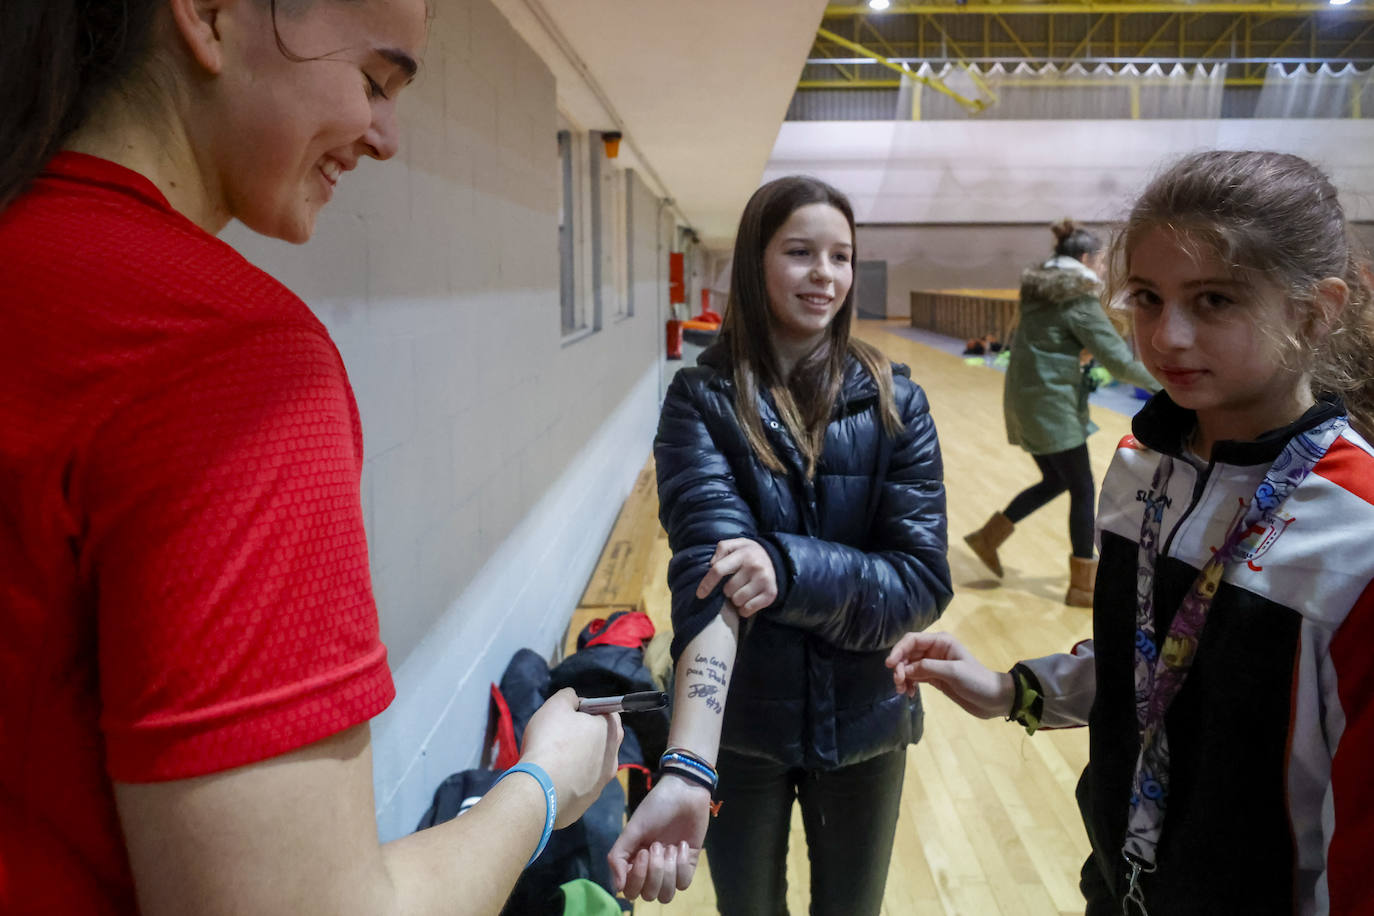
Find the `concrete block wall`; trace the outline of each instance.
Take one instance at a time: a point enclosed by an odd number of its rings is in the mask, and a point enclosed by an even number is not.
[[[908,318],[911,290],[946,289],[1016,289],[1022,269],[1050,256],[1053,237],[1047,224],[953,224],[898,226],[859,226],[857,234],[860,256],[866,260],[882,260],[888,263],[887,292],[887,318]],[[1369,251],[1374,251],[1374,221],[1351,224],[1358,241]],[[1112,238],[1113,224],[1083,223],[1105,241]]]
[[[888,226],[859,226],[857,233],[859,256],[865,260],[881,260],[887,262],[887,317],[904,319],[910,315],[909,295],[912,290],[945,289],[1016,289],[1023,268],[1049,258],[1054,240],[1047,224],[1004,224]],[[1099,235],[1104,241],[1110,238],[1111,226],[1085,223],[1085,227]]]
[[[796,173],[812,174],[832,183],[850,196],[858,225],[860,258],[888,261],[888,316],[905,317],[912,289],[1016,287],[1023,266],[1046,256],[1052,242],[1047,224],[1065,214],[1104,230],[1124,217],[1136,195],[1154,175],[1179,156],[1200,149],[1273,149],[1301,154],[1322,166],[1334,180],[1358,235],[1374,239],[1374,161],[1366,152],[1374,141],[1374,120],[1332,120],[1202,119],[1177,121],[785,122],[781,129],[763,180]]]
[[[1359,221],[1374,220],[1374,162],[1366,153],[1374,139],[1374,120],[1223,119],[1162,121],[785,122],[780,130],[763,180],[794,173],[814,174],[850,195],[858,224],[1047,223],[1067,213],[1086,221],[1119,220],[1148,180],[1182,154],[1204,149],[1270,149],[1300,154],[1324,167],[1345,199],[1349,218]]]
[[[565,345],[561,337],[557,243],[558,195],[555,80],[546,66],[488,0],[450,0],[436,7],[420,77],[401,99],[402,152],[391,162],[365,161],[341,182],[310,243],[297,248],[232,227],[224,238],[297,292],[327,325],[344,358],[362,414],[366,455],[362,493],[381,628],[399,688],[396,703],[373,724],[379,825],[384,840],[411,830],[436,785],[447,773],[476,764],[487,715],[487,688],[521,645],[550,654],[640,466],[648,456],[656,419],[671,226],[643,182],[634,182],[634,315],[604,322],[602,331]]]

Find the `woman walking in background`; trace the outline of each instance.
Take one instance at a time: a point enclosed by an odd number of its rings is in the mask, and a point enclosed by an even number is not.
[[[1098,428],[1089,418],[1088,399],[1091,385],[1080,363],[1080,353],[1087,349],[1112,375],[1155,392],[1159,386],[1109,321],[1099,300],[1102,286],[1098,273],[1102,241],[1066,218],[1051,225],[1056,241],[1051,259],[1022,273],[1018,326],[1012,341],[1004,391],[1004,412],[1009,442],[1029,451],[1043,478],[1014,497],[1005,509],[964,539],[979,558],[998,578],[1004,574],[997,551],[1020,521],[1067,490],[1070,497],[1070,583],[1064,602],[1090,608],[1096,568],[1093,546],[1095,492],[1085,438]]]

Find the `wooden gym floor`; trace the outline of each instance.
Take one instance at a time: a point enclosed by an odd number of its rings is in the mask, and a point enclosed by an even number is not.
[[[1085,729],[1041,732],[1032,737],[1005,720],[975,720],[931,688],[922,691],[927,710],[925,737],[909,749],[906,780],[883,912],[892,916],[963,914],[970,916],[1046,916],[1083,913],[1077,875],[1089,850],[1072,791],[1088,756]],[[1017,660],[1062,651],[1090,635],[1090,612],[1061,604],[1067,584],[1067,496],[1063,496],[1022,522],[1001,553],[1006,576],[999,582],[977,560],[961,540],[1039,476],[1029,456],[1006,443],[1001,406],[1003,374],[904,338],[894,331],[906,322],[860,321],[856,333],[911,369],[913,379],[927,391],[944,456],[950,526],[950,562],[955,588],[954,600],[934,628],[954,633],[989,667],[1005,669]],[[716,912],[708,862],[690,888],[669,904],[637,903],[636,916],[707,916]],[[788,907],[793,914],[807,913],[809,875],[800,817],[795,808],[788,864]],[[667,544],[661,528],[647,559],[651,570],[643,603],[656,622],[668,619]],[[1089,440],[1095,480],[1099,483],[1118,440],[1130,430],[1127,417],[1094,407],[1093,419],[1102,429]]]

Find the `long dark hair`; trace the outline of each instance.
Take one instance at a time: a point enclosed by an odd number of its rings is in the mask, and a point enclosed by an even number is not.
[[[1167,228],[1189,243],[1210,250],[1237,272],[1284,290],[1300,319],[1260,328],[1280,342],[1289,368],[1310,373],[1314,394],[1335,393],[1342,395],[1354,426],[1368,438],[1374,435],[1374,273],[1367,253],[1354,238],[1333,185],[1323,172],[1307,160],[1291,154],[1249,151],[1209,151],[1184,157],[1149,184],[1132,210],[1127,223],[1112,247],[1114,278],[1126,277],[1130,252],[1151,229]],[[1342,312],[1329,323],[1315,308],[1319,283],[1328,278],[1342,279],[1350,293]]]
[[[1080,261],[1086,256],[1098,252],[1103,246],[1101,240],[1094,234],[1078,226],[1072,218],[1064,217],[1051,224],[1051,230],[1057,240],[1052,252],[1057,256],[1068,256]]]
[[[155,0],[43,0],[39,2],[6,2],[0,5],[0,35],[4,36],[0,59],[0,211],[22,192],[67,138],[87,118],[99,97],[128,80],[148,55],[156,13],[163,4]]]
[[[855,245],[852,263],[857,263],[857,243],[852,206],[841,192],[820,180],[800,175],[776,179],[758,188],[745,206],[736,237],[730,289],[721,334],[732,358],[737,412],[747,440],[763,464],[778,474],[786,470],[765,436],[756,400],[764,389],[772,396],[779,415],[805,459],[807,477],[813,476],[823,447],[825,431],[841,389],[846,361],[851,353],[878,384],[880,417],[887,434],[895,436],[903,424],[894,404],[891,364],[876,348],[850,337],[855,295],[853,283],[819,346],[797,363],[785,379],[772,343],[772,314],[767,293],[764,256],[767,245],[795,210],[814,203],[829,204],[845,216]]]
[[[157,14],[166,0],[5,0],[0,5],[0,34],[4,42],[0,52],[0,212],[27,187],[73,132],[82,126],[102,99],[110,92],[131,90],[152,53]],[[278,11],[289,15],[307,8],[313,0],[252,0],[270,9],[278,49],[289,59],[302,61],[285,46],[276,28]]]

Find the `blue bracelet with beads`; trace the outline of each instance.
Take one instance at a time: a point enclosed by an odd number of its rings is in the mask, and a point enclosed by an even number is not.
[[[672,766],[685,770],[694,772],[708,781],[713,792],[718,782],[718,772],[703,760],[695,755],[679,748],[670,748],[660,757],[660,768]]]

